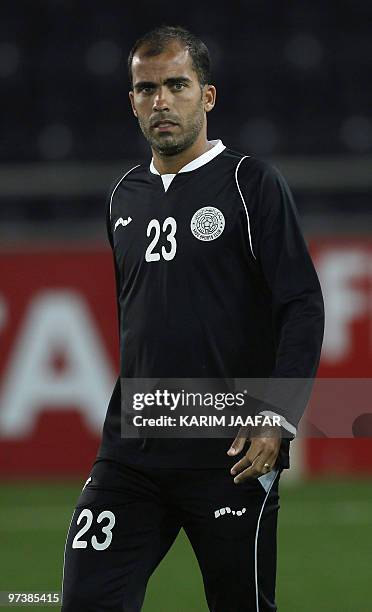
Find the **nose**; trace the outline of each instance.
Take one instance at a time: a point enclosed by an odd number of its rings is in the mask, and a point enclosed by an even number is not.
[[[163,86],[158,89],[154,99],[153,106],[153,110],[156,111],[160,111],[169,110],[169,103],[166,97],[166,88]]]

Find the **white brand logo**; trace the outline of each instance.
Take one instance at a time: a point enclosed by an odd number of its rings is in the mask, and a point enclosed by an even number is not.
[[[219,237],[222,233],[225,227],[225,220],[224,216],[220,210],[211,206],[207,206],[198,210],[193,216],[191,220],[191,231],[196,238],[203,241],[212,241]]]
[[[84,485],[83,490],[84,490],[87,485],[92,481],[92,477],[89,477],[86,481]]]
[[[116,222],[114,227],[114,231],[116,230],[119,225],[126,226],[132,221],[132,218],[130,217],[127,218],[129,219],[123,219],[121,216]]]
[[[226,507],[214,511],[214,514],[215,518],[219,518],[221,516],[228,514],[239,516],[241,516],[246,512],[246,508],[244,507],[240,510],[233,510],[232,511],[230,507]]]

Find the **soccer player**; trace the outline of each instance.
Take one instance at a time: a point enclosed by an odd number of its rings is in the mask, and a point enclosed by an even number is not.
[[[120,422],[122,393],[121,381],[148,378],[226,380],[232,378],[312,379],[317,371],[323,334],[323,303],[319,283],[300,229],[292,196],[281,173],[262,160],[227,149],[220,140],[207,141],[207,115],[215,106],[216,92],[211,79],[209,53],[203,42],[181,27],[162,26],[138,39],[129,55],[130,99],[132,110],[152,151],[152,160],[129,169],[112,187],[107,205],[107,230],[114,257],[120,332],[121,370],[108,407],[100,450],[74,511],[65,548],[62,611],[67,612],[140,611],[149,578],[183,527],[200,564],[209,609],[214,612],[266,612],[276,610],[275,597],[278,484],[281,471],[289,466],[289,439],[295,436],[298,419],[284,408],[276,413],[281,419],[274,436],[268,431],[238,437],[201,439],[121,438]]]

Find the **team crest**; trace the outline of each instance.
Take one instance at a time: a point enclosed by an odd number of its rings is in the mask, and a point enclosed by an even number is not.
[[[191,231],[196,238],[203,241],[212,241],[219,237],[222,233],[225,227],[225,219],[223,213],[217,208],[211,206],[207,206],[196,211],[191,220]]]

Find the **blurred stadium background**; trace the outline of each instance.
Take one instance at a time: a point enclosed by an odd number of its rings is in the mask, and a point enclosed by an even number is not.
[[[73,505],[94,458],[107,403],[118,368],[117,327],[111,256],[105,236],[105,198],[111,181],[149,152],[128,107],[125,57],[136,37],[159,23],[182,24],[201,36],[210,48],[218,94],[217,107],[209,117],[209,138],[221,138],[229,147],[269,159],[281,169],[292,188],[325,294],[327,323],[320,377],[371,377],[372,367],[372,50],[372,4],[366,1],[308,2],[247,0],[213,4],[190,1],[181,8],[163,3],[83,2],[2,0],[0,27],[1,132],[0,153],[0,341],[0,590],[60,590],[64,541]],[[297,441],[292,456],[293,469],[283,478],[279,544],[278,603],[282,612],[372,612],[371,583],[372,553],[372,442],[371,438]],[[182,535],[151,581],[144,612],[206,612],[200,577],[189,547]]]

